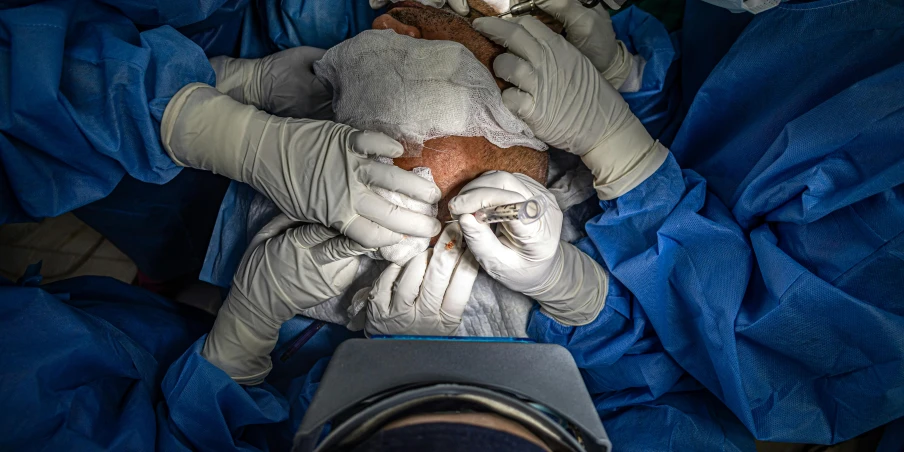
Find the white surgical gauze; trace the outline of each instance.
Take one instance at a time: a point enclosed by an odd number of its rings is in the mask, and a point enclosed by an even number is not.
[[[402,266],[415,256],[426,250],[429,246],[430,238],[406,236],[403,240],[393,245],[382,247],[376,251],[368,253],[367,257],[386,260]],[[407,196],[378,187],[374,186],[370,189],[378,195],[386,199],[393,204],[430,217],[436,217],[438,212],[438,204],[429,204],[415,200]],[[432,182],[434,181],[430,168],[419,167],[412,169],[413,173]],[[375,159],[385,164],[393,164],[390,158],[382,157]]]
[[[457,42],[423,40],[397,34],[391,30],[368,30],[330,49],[314,66],[316,76],[334,90],[333,105],[336,121],[357,128],[382,132],[405,144],[406,156],[419,156],[425,142],[434,138],[452,136],[482,136],[498,147],[524,146],[545,151],[547,146],[535,137],[529,127],[504,106],[499,89],[492,75],[467,48]]]

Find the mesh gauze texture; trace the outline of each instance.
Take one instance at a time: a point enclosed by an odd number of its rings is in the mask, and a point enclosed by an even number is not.
[[[400,35],[390,30],[369,30],[330,49],[314,66],[315,74],[334,91],[333,106],[336,121],[358,128],[383,132],[403,143],[406,148],[406,156],[418,156],[426,140],[448,136],[482,136],[498,147],[524,146],[539,150],[548,148],[543,142],[535,138],[529,127],[503,105],[500,92],[491,73],[461,44],[450,41],[431,41]]]

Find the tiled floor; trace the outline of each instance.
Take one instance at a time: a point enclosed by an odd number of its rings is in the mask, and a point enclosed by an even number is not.
[[[90,275],[109,276],[131,284],[138,270],[132,261],[98,233],[83,223],[71,214],[65,214],[55,218],[48,218],[39,223],[9,224],[0,226],[0,275],[14,281],[22,275],[28,265],[43,260],[42,268],[43,282],[47,283],[75,276]]]

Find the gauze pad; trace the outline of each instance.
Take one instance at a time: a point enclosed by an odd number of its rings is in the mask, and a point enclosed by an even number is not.
[[[314,66],[316,76],[334,91],[333,106],[336,121],[358,128],[382,132],[405,144],[406,156],[419,156],[425,141],[435,138],[450,136],[482,136],[498,147],[524,146],[539,150],[547,150],[547,145],[535,138],[530,128],[503,105],[500,91],[492,75],[467,48],[457,42],[423,40],[397,34],[391,30],[368,30],[330,49]]]

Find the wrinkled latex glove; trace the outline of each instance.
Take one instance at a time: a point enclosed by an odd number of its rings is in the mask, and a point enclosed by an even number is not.
[[[453,11],[460,15],[465,16],[469,13],[469,7],[466,0],[415,0],[419,3],[433,7],[440,8],[447,4],[448,4]],[[390,0],[368,0],[372,9],[379,9],[391,3],[395,3]]]
[[[616,89],[621,88],[627,78],[631,75],[634,62],[633,56],[627,49],[623,42],[616,39],[609,13],[600,4],[593,8],[586,8],[576,0],[537,0],[535,5],[549,14],[564,25],[567,40],[585,55],[607,81]]]
[[[283,215],[279,215],[254,237],[245,254],[234,277],[231,290],[219,312],[202,350],[202,356],[221,369],[240,384],[259,384],[272,369],[270,354],[277,343],[280,326],[304,309],[312,307],[340,294],[350,286],[357,273],[360,257],[367,249],[335,231],[320,225],[294,223]]]
[[[216,74],[216,89],[242,103],[250,105],[274,115],[286,117],[317,119],[333,119],[332,94],[328,88],[321,83],[313,73],[313,63],[323,56],[325,50],[312,47],[297,47],[278,52],[260,59],[245,59],[220,56],[209,59]]]
[[[472,254],[463,248],[461,232],[458,225],[450,224],[443,232],[434,249],[429,249],[411,259],[403,268],[396,264],[390,264],[375,282],[369,294],[365,330],[369,335],[381,334],[390,335],[425,335],[446,336],[454,334],[462,320],[462,316],[478,273],[478,265]]]
[[[450,211],[459,216],[459,224],[468,247],[484,270],[493,278],[510,289],[524,294],[538,301],[546,314],[565,325],[582,325],[592,322],[603,308],[608,288],[608,277],[599,264],[570,244],[560,240],[563,217],[552,194],[534,180],[522,174],[494,171],[486,173],[466,185],[458,195],[450,201]],[[479,223],[471,213],[483,208],[524,201],[538,195],[547,198],[546,210],[541,219],[529,224],[523,224],[519,220],[500,223],[495,234],[490,225]]]
[[[654,141],[617,91],[599,75],[592,63],[571,44],[533,17],[521,17],[511,21],[487,17],[474,20],[473,27],[497,43],[508,48],[509,52],[499,55],[492,64],[497,76],[516,85],[502,92],[503,103],[528,124],[537,137],[556,147],[580,156],[595,176],[595,186],[600,199],[613,199],[633,189],[656,171],[667,156],[667,149]]]
[[[205,84],[195,83],[185,87],[174,96],[166,108],[161,126],[161,135],[164,147],[177,164],[211,171],[250,185],[274,202],[290,219],[329,226],[370,249],[396,244],[406,235],[431,238],[440,232],[441,226],[437,219],[397,206],[373,192],[370,187],[380,187],[432,205],[440,199],[440,190],[431,182],[394,166],[374,161],[370,156],[399,157],[403,152],[402,145],[382,133],[358,131],[348,126],[328,121],[296,119],[273,116],[238,102]]]

